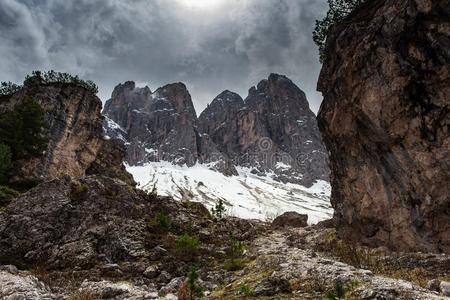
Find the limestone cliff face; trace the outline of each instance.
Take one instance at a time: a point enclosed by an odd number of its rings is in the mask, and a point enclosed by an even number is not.
[[[118,85],[114,90],[110,99],[106,103],[103,113],[110,119],[119,125],[125,133],[128,144],[127,149],[127,162],[133,165],[161,159],[165,160],[176,161],[190,165],[194,163],[198,155],[196,142],[197,136],[195,129],[196,116],[191,98],[184,84],[180,83],[170,84],[160,88],[152,93],[148,87],[136,88],[134,82],[129,81]]]
[[[301,183],[309,187],[317,179],[328,180],[329,169],[327,163],[327,153],[322,143],[315,116],[310,109],[305,94],[293,82],[283,75],[271,74],[268,78],[261,81],[249,90],[249,94],[244,101],[236,94],[226,91],[219,95],[202,113],[199,118],[200,128],[209,135],[222,151],[232,159],[236,165],[254,168],[255,172],[274,172],[279,181]]]
[[[103,112],[106,117],[105,131],[108,136],[117,137],[124,140],[127,144],[127,162],[132,165],[137,165],[152,161],[164,160],[179,164],[193,165],[197,162],[213,162],[215,168],[229,175],[235,174],[234,167],[226,163],[226,157],[220,153],[216,146],[207,136],[203,136],[197,129],[198,121],[190,94],[183,83],[176,83],[165,85],[152,93],[148,87],[136,88],[134,82],[129,81],[118,85],[112,93],[111,99],[107,101]]]
[[[148,87],[136,88],[133,82],[120,83],[114,90],[103,111],[106,117],[105,126],[105,134],[112,137],[118,137],[127,143],[127,162],[132,165],[141,165],[149,162],[162,160],[191,166],[197,162],[205,163],[227,175],[238,175],[235,166],[242,166],[252,168],[254,173],[265,174],[274,174],[279,181],[300,183],[310,187],[317,179],[328,180],[329,173],[326,149],[322,143],[315,116],[310,109],[305,95],[293,82],[283,75],[271,74],[268,79],[262,80],[257,86],[250,89],[248,97],[244,100],[237,94],[227,90],[218,95],[197,119],[191,98],[184,84],[180,83],[166,85],[151,93]]]
[[[201,132],[207,133],[214,142],[220,147],[222,152],[231,154],[237,151],[236,146],[238,143],[238,130],[239,132],[237,114],[244,106],[244,102],[240,95],[227,90],[218,95],[199,116],[199,123]]]
[[[326,57],[317,88],[323,93],[324,99],[318,118],[325,144],[331,153],[332,185],[332,198],[339,234],[374,246],[385,245],[395,249],[450,252],[450,139],[449,135],[450,117],[450,6],[448,0],[384,1],[369,1],[360,9],[354,12],[343,25],[334,27],[327,42]]]
[[[103,139],[101,107],[101,101],[94,94],[83,88],[74,84],[68,84],[56,83],[48,84],[32,83],[24,86],[20,91],[8,97],[4,97],[0,103],[0,112],[7,111],[24,98],[29,97],[38,102],[46,112],[46,119],[49,126],[48,133],[49,144],[43,156],[32,159],[20,161],[16,167],[15,176],[17,180],[28,179],[48,180],[60,177],[65,174],[76,177],[85,175],[86,171],[94,162],[101,163],[100,154],[105,148],[104,144],[110,142]],[[121,170],[122,164],[121,159],[109,164],[117,164],[117,170]],[[124,178],[129,176],[123,168]],[[115,147],[110,147],[109,151],[114,152]]]

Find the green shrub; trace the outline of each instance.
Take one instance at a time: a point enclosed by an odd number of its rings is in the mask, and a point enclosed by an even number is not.
[[[186,233],[183,234],[177,237],[176,242],[176,249],[178,253],[179,254],[184,257],[188,259],[191,259],[197,255],[198,255],[200,243],[199,242],[196,238]]]
[[[228,258],[230,259],[226,259],[223,268],[227,271],[237,271],[243,269],[244,265],[245,265],[244,260],[245,259],[237,258]]]
[[[153,219],[149,222],[150,227],[156,227],[163,230],[167,231],[170,229],[171,225],[171,219],[169,215],[164,212],[157,212],[157,213]]]
[[[229,237],[229,243],[228,247],[227,252],[229,258],[238,258],[242,257],[244,253],[244,249],[242,243],[232,234],[230,234]]]
[[[63,83],[74,84],[84,88],[92,93],[97,94],[98,92],[98,87],[93,81],[89,80],[83,80],[76,75],[72,75],[67,73],[58,72],[51,70],[46,72],[38,71],[33,71],[31,75],[26,75],[24,82],[25,85],[43,84],[58,83]],[[5,96],[13,94],[20,90],[23,86],[10,82],[0,82],[0,96]]]
[[[47,124],[45,120],[45,112],[39,103],[30,98],[25,98],[19,103],[15,105],[13,110],[0,115],[0,143],[8,146],[11,151],[13,161],[20,159],[35,157],[41,155],[47,148],[48,139],[46,135],[47,129]]]
[[[0,144],[0,184],[4,184],[7,180],[8,174],[12,167],[12,154],[10,149],[9,146],[8,146],[4,144]]]
[[[229,244],[227,250],[227,258],[225,261],[224,265],[224,269],[228,271],[236,271],[242,269],[244,265],[244,261],[242,258],[244,253],[244,249],[242,244],[233,234],[229,234]]]
[[[17,191],[6,186],[1,186],[0,184],[0,209],[8,205],[12,200],[18,196],[19,196],[19,193]]]
[[[187,285],[189,290],[190,298],[192,300],[198,298],[203,297],[204,293],[203,289],[197,285],[197,283],[199,276],[196,269],[194,267],[187,275]]]
[[[81,183],[76,183],[78,184],[73,184],[71,187],[71,191],[70,198],[73,200],[78,201],[83,200],[86,196],[87,192],[89,191],[89,187],[87,184]]]
[[[249,296],[251,293],[251,289],[247,284],[243,284],[239,287],[238,292],[238,294],[246,296]]]
[[[220,219],[224,216],[226,208],[225,210],[225,208],[224,203],[222,199],[219,199],[214,208],[211,209],[212,215],[219,219]]]
[[[321,63],[325,58],[325,48],[328,35],[330,30],[332,26],[341,22],[356,8],[367,0],[328,0],[329,9],[325,18],[321,20],[316,20],[316,24],[313,33],[313,39],[315,43],[319,49]]]
[[[333,288],[327,291],[325,295],[328,300],[338,300],[345,299],[345,295],[347,292],[347,291],[343,284],[339,282],[337,282]]]

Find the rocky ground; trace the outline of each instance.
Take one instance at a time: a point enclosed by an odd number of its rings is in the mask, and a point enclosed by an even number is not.
[[[194,202],[176,202],[169,198],[146,194],[116,180],[99,176],[90,176],[82,179],[66,178],[43,184],[18,198],[0,214],[1,249],[0,284],[0,299],[63,299],[78,300],[103,299],[190,299],[190,290],[186,275],[195,267],[198,278],[193,281],[196,288],[201,288],[205,299],[337,299],[339,291],[345,294],[345,299],[447,299],[450,294],[450,256],[441,254],[395,253],[383,248],[371,249],[342,242],[337,237],[331,220],[312,226],[292,228],[286,225],[306,226],[306,220],[302,215],[288,214],[272,224],[211,215],[202,205]]]
[[[229,283],[211,294],[212,299],[232,298],[242,296],[243,287],[249,287],[248,295],[252,297],[276,299],[326,299],[341,283],[345,290],[345,299],[445,299],[444,295],[429,290],[430,286],[436,285],[437,281],[427,282],[433,278],[449,279],[449,272],[450,257],[443,255],[401,254],[407,260],[403,263],[399,260],[388,261],[397,254],[392,253],[383,255],[375,250],[367,251],[365,261],[360,257],[362,263],[366,263],[370,260],[378,260],[379,264],[385,264],[386,269],[382,272],[373,265],[357,266],[343,262],[352,256],[347,257],[338,252],[339,247],[319,250],[323,243],[335,243],[335,228],[327,228],[311,227],[282,230],[278,229],[258,237],[250,246],[246,256],[253,260],[242,270],[235,273],[229,278]],[[429,273],[421,267],[421,263],[432,266],[433,262],[442,266],[441,270],[434,269],[437,273]],[[361,256],[362,247],[355,247],[355,257]],[[397,270],[398,274],[388,274],[393,277],[386,276],[388,269]],[[444,291],[448,283],[439,283]],[[421,272],[417,277],[411,274]],[[416,261],[414,255],[421,256]]]

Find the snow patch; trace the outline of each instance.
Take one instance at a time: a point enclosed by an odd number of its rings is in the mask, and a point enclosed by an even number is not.
[[[220,198],[224,201],[228,214],[246,219],[270,220],[286,211],[295,211],[299,213],[308,214],[310,225],[332,217],[332,209],[330,203],[331,188],[328,182],[319,180],[312,187],[307,188],[298,184],[286,183],[286,184],[276,181],[270,176],[262,176],[251,173],[251,168],[237,167],[239,175],[228,177],[219,172],[210,169],[210,165],[198,164],[191,167],[175,165],[165,161],[147,163],[143,166],[126,166],[128,171],[132,174],[140,189],[151,191],[155,186],[158,194],[164,196],[171,196],[177,200],[188,200],[202,202],[207,208],[212,208]]]
[[[284,163],[282,162],[277,162],[275,166],[276,169],[288,170],[292,168],[292,166]]]
[[[127,134],[126,133],[124,129],[118,124],[107,116],[104,116],[105,120],[107,124],[107,128],[103,128],[103,132],[105,133],[109,131],[106,129],[110,129],[111,130],[115,133],[116,137],[124,142],[126,142],[126,138],[123,136]],[[112,138],[109,135],[105,134],[104,134],[104,138],[108,140]]]

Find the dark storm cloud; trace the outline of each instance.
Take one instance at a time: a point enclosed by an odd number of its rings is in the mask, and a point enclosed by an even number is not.
[[[319,65],[316,48],[311,39],[314,20],[324,14],[326,0],[203,0],[206,4],[198,6],[202,0],[143,0],[139,1],[109,0],[1,0],[0,5],[0,80],[20,82],[26,74],[35,69],[52,69],[74,73],[97,82],[100,88],[99,96],[104,100],[108,98],[115,84],[128,80],[134,80],[140,84],[148,84],[153,89],[166,83],[182,81],[187,84],[198,110],[202,108],[224,89],[234,90],[245,97],[249,87],[273,72],[286,74],[306,92],[313,110],[317,111],[322,97],[315,91]]]

